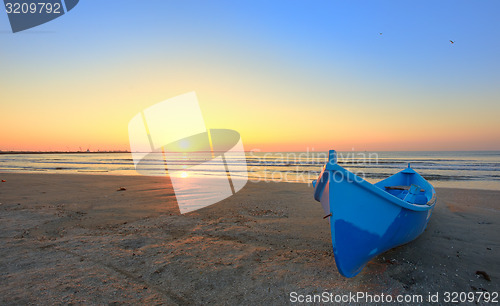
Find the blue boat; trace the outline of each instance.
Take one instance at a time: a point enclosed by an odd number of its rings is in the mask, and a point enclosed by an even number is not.
[[[435,191],[432,185],[411,168],[409,163],[407,168],[377,183],[372,184],[338,165],[336,152],[332,149],[329,153],[329,158],[317,180],[313,181],[314,191],[314,198],[321,203],[330,224],[334,256],[338,270],[344,277],[355,277],[372,258],[394,247],[410,242],[419,236],[425,229],[437,200]]]

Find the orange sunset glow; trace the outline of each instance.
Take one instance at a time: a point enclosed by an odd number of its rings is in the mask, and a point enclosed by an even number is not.
[[[281,151],[325,150],[332,147],[344,150],[500,150],[500,123],[497,118],[500,111],[497,60],[498,43],[489,42],[471,34],[459,22],[452,34],[458,40],[452,45],[440,37],[419,35],[420,29],[405,24],[405,31],[366,19],[356,28],[333,35],[327,26],[317,28],[314,23],[303,25],[329,34],[319,37],[302,34],[292,39],[293,28],[282,28],[275,24],[279,40],[264,28],[249,29],[237,23],[238,35],[228,28],[225,34],[214,23],[214,36],[210,40],[187,29],[185,35],[168,31],[168,27],[155,29],[155,35],[145,35],[116,28],[112,39],[94,27],[78,27],[87,5],[80,5],[66,28],[32,39],[26,35],[2,36],[2,67],[0,96],[2,132],[0,136],[0,150],[42,151],[115,150],[129,150],[127,124],[135,114],[154,104],[187,92],[196,91],[207,128],[227,128],[240,132],[246,150]],[[383,35],[378,35],[379,28],[386,28]],[[330,28],[335,28],[336,20],[331,20]],[[142,42],[129,44],[130,40]]]

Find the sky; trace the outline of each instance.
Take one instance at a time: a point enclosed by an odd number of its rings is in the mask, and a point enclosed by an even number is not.
[[[82,0],[75,8],[63,16],[45,24],[22,32],[12,34],[6,12],[0,12],[0,150],[61,151],[86,150],[129,150],[128,123],[137,113],[161,101],[192,91],[196,92],[207,127],[232,129],[239,132],[246,150],[277,151],[336,150],[500,150],[500,34],[500,1],[295,1],[246,1]]]

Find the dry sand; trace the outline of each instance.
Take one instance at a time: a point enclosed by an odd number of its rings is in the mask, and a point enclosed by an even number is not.
[[[132,176],[34,174],[2,173],[0,178],[7,181],[0,184],[0,304],[98,303],[235,304],[284,304],[289,302],[289,294],[293,291],[303,294],[321,293],[325,290],[338,294],[361,291],[377,294],[424,294],[448,291],[500,291],[500,191],[439,189],[437,206],[426,231],[415,241],[382,254],[370,262],[360,275],[351,279],[343,278],[337,271],[333,258],[328,221],[323,219],[322,207],[312,199],[312,188],[304,184],[280,183],[250,183],[234,196],[215,205],[184,215],[179,215],[173,191],[164,178]],[[479,270],[487,272],[491,281],[475,274]],[[116,191],[123,186],[127,191]]]

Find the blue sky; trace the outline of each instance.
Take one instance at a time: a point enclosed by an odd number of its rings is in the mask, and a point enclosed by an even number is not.
[[[379,132],[385,135],[393,128],[401,126],[405,120],[391,118],[414,115],[426,123],[433,122],[427,132],[443,129],[443,122],[466,137],[461,145],[457,135],[449,142],[451,130],[427,144],[422,140],[417,147],[399,145],[401,135],[394,134],[393,141],[386,138],[380,148],[361,137],[362,131],[352,131],[352,142],[337,135],[327,140],[348,147],[382,149],[500,149],[487,143],[500,141],[500,126],[495,119],[500,110],[498,101],[500,84],[499,1],[150,1],[81,1],[71,12],[53,21],[27,31],[11,34],[6,14],[0,14],[0,81],[6,89],[0,96],[0,102],[15,118],[25,108],[32,107],[43,113],[45,109],[37,108],[40,98],[52,112],[57,108],[61,118],[79,108],[91,108],[87,115],[98,122],[104,118],[93,117],[97,107],[110,117],[111,111],[123,107],[121,125],[142,108],[177,94],[196,89],[207,114],[210,125],[223,125],[247,132],[252,143],[257,144],[265,129],[288,128],[263,138],[263,144],[285,139],[282,146],[289,147],[297,130],[272,116],[252,117],[266,126],[258,134],[252,135],[252,121],[237,117],[238,109],[249,110],[249,105],[271,110],[290,109],[289,119],[305,111],[303,123],[315,122],[314,113],[340,113],[344,119],[341,125],[327,124],[321,128],[338,130],[348,122],[346,116],[373,125],[382,122]],[[215,114],[223,107],[233,119],[222,119]],[[297,143],[303,144],[314,129],[307,129]],[[127,138],[123,136],[113,146],[126,147]],[[76,98],[54,94],[55,91],[67,91]],[[412,129],[408,136],[420,137],[418,129]],[[481,141],[475,142],[474,133],[482,135]],[[87,135],[80,131],[83,138],[92,138],[92,131]],[[18,138],[29,142],[29,137],[20,134]],[[440,139],[444,140],[444,147],[438,146]],[[74,125],[75,132],[83,127]]]

